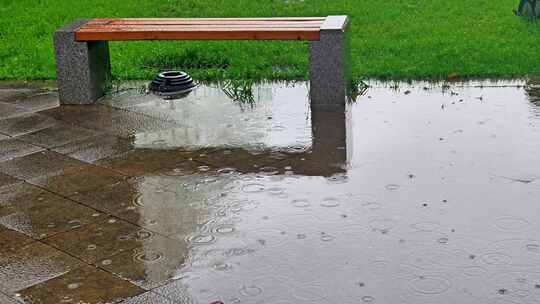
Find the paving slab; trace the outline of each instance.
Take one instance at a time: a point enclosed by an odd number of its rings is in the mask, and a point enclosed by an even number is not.
[[[88,263],[93,263],[98,261],[132,249],[146,243],[154,237],[155,233],[143,229],[137,226],[113,217],[106,218],[106,220],[90,224],[71,231],[54,236],[43,241],[70,254]]]
[[[60,121],[48,116],[34,113],[30,113],[14,117],[0,120],[0,133],[12,136],[18,136],[39,131],[60,124]]]
[[[137,135],[157,132],[165,130],[170,130],[179,128],[178,124],[151,117],[141,113],[136,113],[103,105],[97,105],[69,106],[65,105],[60,107],[40,112],[40,113],[71,124],[93,130],[98,130],[113,135],[129,139]]]
[[[54,108],[59,106],[58,92],[43,92],[33,95],[29,96],[25,98],[21,98],[13,103],[15,105],[26,109],[30,111],[35,112],[41,111]]]
[[[40,91],[36,89],[16,88],[3,88],[1,89],[0,90],[0,102],[15,102],[19,100],[24,99],[31,95],[35,94]]]
[[[71,199],[106,213],[116,215],[139,204],[140,196],[146,191],[158,191],[157,186],[146,184],[140,180],[132,178],[114,183],[88,191],[82,191],[72,196]]]
[[[0,163],[0,172],[23,180],[29,180],[40,177],[47,176],[53,176],[58,175],[67,170],[81,167],[88,164],[51,151],[42,151],[13,159]]]
[[[28,143],[20,140],[16,138],[9,138],[7,139],[0,140],[0,162],[1,162],[15,158],[25,156],[37,152],[44,150],[44,148],[34,145]]]
[[[3,288],[8,288],[3,292],[13,295],[28,287],[36,285],[62,275],[72,270],[83,266],[82,262],[54,248],[39,242],[34,242],[12,249],[0,248],[0,278]]]
[[[22,182],[22,180],[17,179],[11,176],[1,173],[0,174],[0,188],[4,187],[5,186],[9,186],[18,183]]]
[[[23,302],[30,303],[56,304],[61,303],[80,303],[91,304],[118,303],[124,300],[138,295],[144,293],[144,290],[130,283],[104,271],[90,266],[86,266],[73,270],[63,275],[23,290],[19,291],[19,297]]]
[[[73,196],[72,199],[94,208],[114,215],[127,221],[163,235],[188,235],[196,232],[198,228],[207,218],[204,211],[199,208],[191,206],[194,198],[156,186],[161,179],[157,177],[139,179],[132,181],[124,181]]]
[[[74,141],[96,136],[98,133],[92,130],[63,123],[61,123],[37,131],[19,136],[18,139],[32,144],[50,149],[64,145]]]
[[[85,162],[93,163],[104,158],[112,157],[131,151],[134,147],[132,140],[123,139],[115,136],[103,135],[100,135],[73,141],[65,145],[51,149],[54,151]]]
[[[91,121],[97,125],[108,122],[113,117],[121,112],[121,110],[98,104],[99,105],[62,105],[62,106],[46,110],[39,112],[40,114],[45,115],[72,125],[80,125],[86,121]]]
[[[103,159],[96,162],[97,165],[109,168],[131,176],[138,176],[159,170],[164,170],[173,168],[184,162],[188,162],[194,156],[193,152],[178,151],[172,150],[161,150],[139,149],[119,155]]]
[[[19,232],[12,230],[0,225],[0,244],[2,244],[2,247],[8,249],[13,249],[21,246],[26,244],[34,242],[35,240]]]
[[[9,103],[1,102],[0,103],[0,119],[5,119],[7,118],[19,116],[25,114],[32,113],[32,111],[26,109]]]
[[[144,114],[121,110],[116,110],[114,115],[105,119],[100,120],[92,119],[85,120],[80,122],[80,126],[90,129],[102,131],[106,133],[128,139],[145,136],[165,131],[178,129],[182,127],[175,123],[148,116]]]
[[[81,192],[99,188],[105,185],[117,182],[126,178],[127,177],[117,172],[104,168],[91,165],[85,165],[78,167],[71,167],[61,171],[57,172],[59,174],[49,174],[33,178],[27,180],[28,182],[65,197],[69,197],[73,195]]]
[[[92,209],[54,194],[29,184],[21,183],[12,186],[0,188],[0,225],[24,234],[35,239],[42,239],[63,232],[80,227],[89,223],[97,221],[103,218],[102,214]]]
[[[143,244],[139,244],[134,248],[95,263],[101,268],[138,286],[146,290],[150,290],[157,287],[172,281],[179,276],[184,264],[188,249],[187,244],[181,241],[164,237],[156,235]]]

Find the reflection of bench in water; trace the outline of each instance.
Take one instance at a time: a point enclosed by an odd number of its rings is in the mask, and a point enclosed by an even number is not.
[[[282,174],[289,173],[297,175],[314,176],[323,176],[327,177],[337,174],[342,174],[347,172],[347,165],[350,160],[351,150],[351,144],[347,142],[347,138],[351,139],[351,134],[347,134],[349,126],[348,112],[330,112],[326,111],[312,110],[311,121],[312,119],[312,134],[313,138],[311,147],[295,151],[279,149],[267,151],[263,151],[256,154],[251,154],[246,150],[239,148],[232,148],[222,149],[217,153],[226,151],[234,155],[244,155],[231,165],[243,173],[255,173],[269,171],[278,174]]]
[[[346,173],[347,164],[350,160],[352,144],[347,141],[351,138],[350,129],[349,111],[328,111],[311,109],[311,143],[292,147],[280,146],[253,147],[248,144],[211,146],[206,146],[197,149],[197,145],[176,146],[172,147],[165,145],[161,147],[154,144],[135,144],[135,152],[140,155],[139,160],[148,159],[162,160],[167,163],[167,158],[173,158],[175,154],[181,155],[184,150],[194,154],[193,159],[216,168],[230,168],[242,173],[259,173],[290,174],[312,176],[323,176],[327,177],[332,175]]]
[[[120,135],[123,139],[109,143],[100,141],[98,146],[87,146],[76,145],[74,152],[78,157],[82,156],[86,161],[94,162],[98,165],[113,169],[130,176],[141,176],[150,173],[163,173],[176,168],[185,174],[196,173],[198,165],[209,165],[215,169],[232,168],[241,173],[262,173],[269,171],[279,174],[291,173],[296,175],[317,176],[330,176],[337,174],[346,173],[352,150],[349,112],[342,111],[338,112],[311,109],[311,143],[305,142],[297,146],[270,145],[264,146],[250,146],[249,143],[236,145],[230,144],[213,146],[209,145],[199,146],[190,144],[169,146],[159,143],[138,145],[136,137],[146,136],[145,131],[141,133]],[[86,128],[93,128],[106,134],[116,134],[119,126],[135,127],[129,120],[135,118],[137,123],[147,124],[143,119],[148,119],[150,124],[154,124],[156,120],[136,113],[119,110],[103,105],[91,106],[65,106],[46,111],[46,114],[70,124],[80,125]],[[168,132],[178,126],[166,124],[165,138],[169,138]],[[102,157],[110,152],[110,157]]]
[[[54,37],[57,68],[57,77],[60,102],[64,104],[91,104],[103,95],[106,82],[110,74],[109,52],[108,41],[159,40],[301,40],[310,41],[311,105],[340,105],[345,103],[347,82],[346,63],[347,54],[345,35],[347,24],[347,16],[330,16],[328,17],[271,18],[163,19],[98,19],[78,21],[57,31]]]

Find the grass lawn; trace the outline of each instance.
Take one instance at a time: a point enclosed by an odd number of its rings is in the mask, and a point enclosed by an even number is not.
[[[0,0],[0,79],[50,79],[55,77],[52,38],[54,30],[78,18],[107,17],[236,17],[275,16],[322,16],[336,14],[347,14],[352,18],[351,35],[352,72],[356,78],[367,77],[401,79],[444,78],[453,73],[465,77],[503,77],[540,75],[540,23],[528,22],[514,16],[512,10],[517,7],[519,0],[272,0],[130,0],[122,1],[100,0]],[[307,77],[308,59],[308,44],[304,42],[117,42],[111,43],[113,74],[116,79],[150,79],[157,70],[175,68],[185,69],[200,79],[246,78],[253,79],[298,79]]]

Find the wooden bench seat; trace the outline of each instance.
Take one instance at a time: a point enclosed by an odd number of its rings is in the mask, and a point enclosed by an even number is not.
[[[88,22],[77,31],[75,36],[77,41],[105,41],[148,40],[312,40],[320,40],[320,30],[326,18],[314,18],[240,18],[218,19],[95,19]]]
[[[330,16],[324,17],[256,18],[185,18],[103,19],[81,20],[56,31],[54,37],[58,90],[61,104],[92,104],[104,94],[104,89],[110,76],[109,41],[166,40],[301,40],[310,42],[310,96],[312,105],[344,105],[346,98],[347,72],[347,49],[345,35],[348,22],[347,16]]]

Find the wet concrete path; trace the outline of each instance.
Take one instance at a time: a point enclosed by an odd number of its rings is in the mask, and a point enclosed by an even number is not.
[[[133,90],[123,90],[93,106],[59,106],[55,93],[32,89],[0,88],[0,303],[212,303],[218,301],[225,303],[538,303],[540,299],[540,165],[540,92],[532,81],[441,85],[376,83],[343,113],[310,110],[306,84],[264,84],[253,87],[249,98],[238,101],[235,92],[212,85],[201,87],[184,100],[164,100]]]

